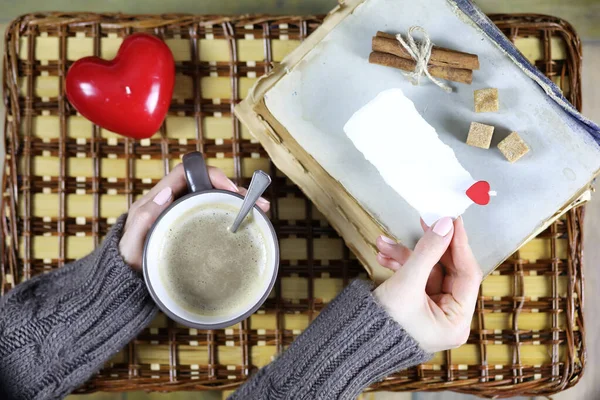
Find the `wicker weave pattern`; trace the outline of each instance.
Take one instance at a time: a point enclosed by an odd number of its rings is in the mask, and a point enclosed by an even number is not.
[[[252,83],[317,27],[321,17],[268,17],[256,16],[233,18],[182,15],[142,16],[52,13],[27,15],[13,22],[7,31],[4,76],[4,95],[7,111],[5,138],[7,151],[2,210],[2,256],[0,293],[4,293],[21,280],[58,267],[89,252],[99,243],[113,222],[135,199],[155,184],[187,151],[202,150],[211,164],[223,168],[238,184],[247,185],[254,169],[263,168],[276,177],[267,196],[272,202],[271,218],[279,236],[282,253],[281,272],[274,290],[262,309],[250,319],[228,329],[204,332],[179,326],[162,315],[79,391],[148,389],[157,390],[232,388],[244,381],[253,369],[267,364],[273,356],[285,349],[338,291],[364,271],[326,220],[291,182],[274,168],[259,144],[254,141],[232,114],[232,106],[245,96]],[[583,208],[575,209],[526,246],[484,281],[468,345],[437,355],[431,362],[390,377],[374,388],[389,390],[454,390],[488,396],[524,394],[549,394],[574,384],[581,375],[585,359],[582,312],[581,233]],[[77,114],[64,97],[64,75],[74,60],[87,55],[114,56],[123,37],[135,31],[152,32],[165,40],[175,55],[177,76],[175,93],[169,114],[159,133],[147,141],[133,141],[96,127]],[[494,16],[496,22],[546,74],[559,83],[571,101],[580,109],[580,44],[571,27],[560,19],[536,16]]]

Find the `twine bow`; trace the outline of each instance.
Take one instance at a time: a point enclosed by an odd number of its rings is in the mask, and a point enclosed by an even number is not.
[[[443,90],[448,93],[453,91],[452,87],[433,77],[428,70],[428,65],[431,55],[433,45],[426,30],[419,26],[413,26],[408,30],[407,41],[404,40],[401,34],[397,34],[396,38],[414,60],[416,62],[415,71],[404,73],[414,85],[419,85],[421,77],[424,75],[435,84]],[[423,35],[423,39],[420,43],[416,43],[412,35],[414,31],[419,31]]]

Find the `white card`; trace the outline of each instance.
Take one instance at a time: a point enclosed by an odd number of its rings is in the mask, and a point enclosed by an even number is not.
[[[404,95],[400,88],[384,90],[378,96],[356,112],[344,126],[344,132],[366,159],[374,165],[386,183],[418,211],[426,224],[430,226],[439,219],[446,216],[457,218],[473,203],[464,192],[476,182],[470,174],[460,163],[452,149],[441,141],[434,128],[426,122],[416,109],[413,102]]]

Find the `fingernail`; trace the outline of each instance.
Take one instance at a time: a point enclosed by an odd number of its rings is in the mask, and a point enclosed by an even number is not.
[[[172,194],[172,189],[169,187],[167,187],[162,190],[154,197],[153,202],[158,205],[161,206],[163,205],[171,198]]]
[[[394,240],[390,238],[383,235],[380,236],[380,237],[383,242],[393,245],[397,244],[398,243]]]
[[[230,185],[232,191],[237,193],[238,192],[239,192],[238,186],[230,179],[228,177],[227,179]]]
[[[260,198],[256,201],[259,203],[266,205],[270,204],[270,202],[264,198],[262,197],[258,197]]]
[[[433,232],[442,237],[446,236],[450,231],[452,229],[453,223],[452,219],[449,217],[444,217],[442,218],[436,222],[433,228]]]

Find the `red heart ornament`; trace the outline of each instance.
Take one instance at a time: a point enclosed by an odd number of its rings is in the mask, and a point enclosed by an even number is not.
[[[479,181],[474,184],[466,191],[466,195],[475,203],[481,205],[487,205],[490,201],[490,184],[485,181]]]
[[[173,56],[167,45],[157,37],[143,33],[135,33],[124,39],[115,58],[109,61],[96,57],[86,57],[78,60],[69,68],[66,78],[66,94],[71,104],[85,117],[94,123],[108,130],[136,139],[148,138],[158,131],[168,111],[174,87],[175,69]]]

